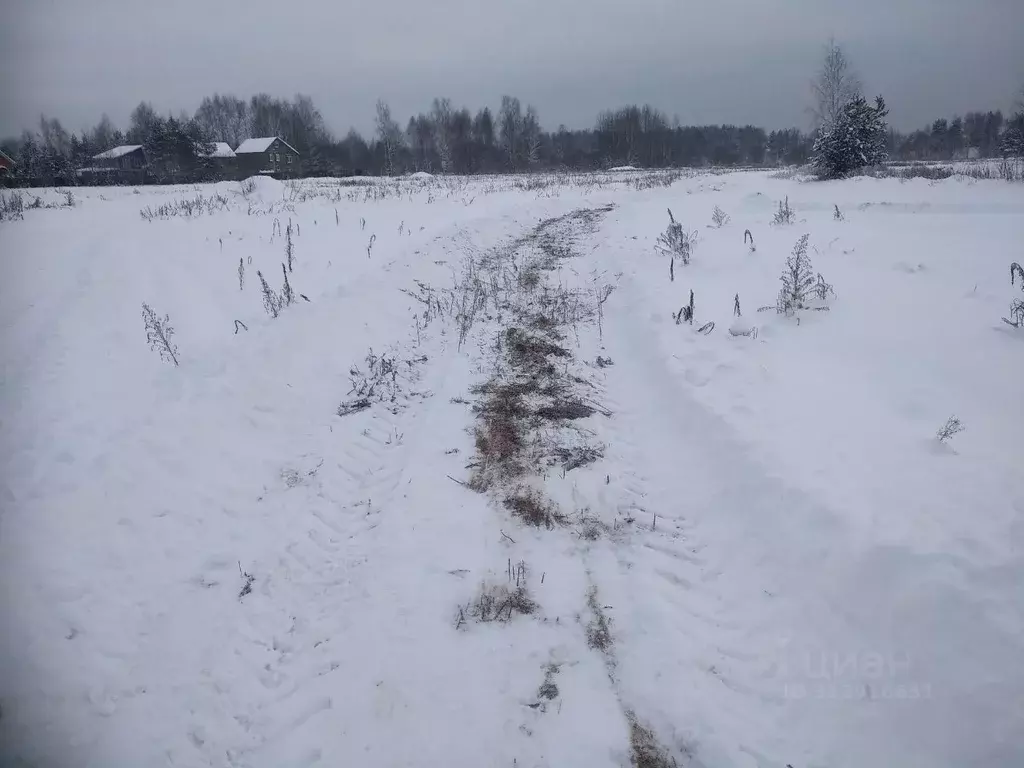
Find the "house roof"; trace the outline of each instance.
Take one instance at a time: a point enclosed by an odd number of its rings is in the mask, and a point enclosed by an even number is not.
[[[115,159],[140,149],[142,149],[142,145],[121,145],[94,156],[93,157],[94,160],[102,160]]]
[[[278,137],[263,137],[259,138],[249,138],[242,142],[235,150],[235,154],[263,153],[270,147],[272,143],[280,138]],[[297,150],[282,139],[279,139],[283,144],[297,154]]]
[[[0,158],[2,158],[6,161],[11,165],[16,165],[15,161],[7,153],[0,149]]]
[[[212,142],[212,151],[205,156],[212,158],[231,158],[235,157],[235,153],[226,142]]]

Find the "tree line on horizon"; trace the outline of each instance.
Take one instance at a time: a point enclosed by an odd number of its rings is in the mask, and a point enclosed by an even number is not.
[[[300,152],[305,175],[396,174],[419,171],[464,174],[563,169],[586,171],[625,165],[649,168],[673,167],[801,165],[811,161],[823,126],[829,125],[862,90],[842,51],[833,41],[827,48],[821,71],[813,84],[816,130],[808,133],[797,128],[769,131],[757,126],[714,125],[686,126],[651,105],[631,105],[599,113],[592,128],[543,130],[537,109],[511,96],[503,96],[496,112],[485,106],[475,113],[444,98],[434,98],[430,110],[411,116],[403,126],[394,118],[387,102],[377,101],[373,135],[365,137],[353,129],[340,139],[332,133],[311,97],[300,94],[289,100],[261,93],[246,99],[220,93],[204,98],[193,115],[163,116],[147,101],[133,109],[126,129],[120,129],[104,114],[93,129],[69,133],[56,118],[41,117],[38,129],[0,142],[0,147],[17,162],[16,181],[49,183],[73,181],[77,169],[88,167],[95,155],[121,144],[142,144],[156,164],[177,168],[184,157],[203,158],[212,142],[224,142],[233,148],[249,137],[279,136]],[[918,130],[904,134],[880,123],[875,129],[876,159],[905,160],[948,160],[965,157],[972,148],[981,159],[1024,151],[1024,104],[1020,112],[1007,119],[999,109],[940,119]]]

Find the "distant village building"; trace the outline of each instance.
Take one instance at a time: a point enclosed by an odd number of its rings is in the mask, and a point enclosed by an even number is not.
[[[211,142],[212,151],[203,157],[210,163],[210,170],[214,178],[223,180],[238,178],[238,166],[236,154],[226,142]]]
[[[15,162],[11,157],[1,150],[0,151],[0,182],[5,182],[12,178],[15,172]]]
[[[279,137],[264,137],[262,138],[251,138],[242,142],[235,151],[238,173],[244,177],[258,174],[271,175],[277,177],[296,177],[302,174],[299,152]]]
[[[144,184],[149,163],[143,145],[122,145],[93,156],[91,166],[77,170],[77,174],[83,183],[104,184],[121,183]]]

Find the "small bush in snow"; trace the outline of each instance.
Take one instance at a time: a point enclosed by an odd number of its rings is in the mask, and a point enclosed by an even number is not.
[[[521,561],[514,566],[509,560],[508,575],[509,584],[482,583],[477,597],[464,609],[460,608],[456,622],[456,629],[460,629],[466,621],[466,614],[480,622],[507,622],[517,615],[529,615],[535,612],[539,606],[532,598],[526,585],[527,569],[525,562]]]
[[[1018,299],[1014,299],[1011,304],[1010,313],[1010,318],[1003,317],[1002,319],[1005,323],[1018,328],[1024,326],[1024,301]],[[1015,284],[1016,277],[1019,276],[1021,280],[1021,288],[1024,292],[1024,270],[1019,263],[1014,262],[1010,266],[1011,286]]]
[[[719,228],[729,223],[730,219],[729,215],[724,212],[719,206],[715,206],[712,216],[712,220],[715,226]]]
[[[696,242],[697,232],[685,232],[682,225],[676,221],[670,209],[669,210],[670,223],[663,234],[658,237],[656,248],[662,253],[670,256],[673,260],[678,257],[685,265],[689,265],[693,246]]]
[[[795,219],[795,213],[788,203],[788,195],[784,202],[780,201],[778,210],[775,214],[773,221],[773,225],[785,225],[794,223]]]
[[[737,292],[734,298],[734,317],[742,317],[741,308],[739,297]]]
[[[240,291],[244,289],[245,271],[244,260],[240,257],[239,261],[238,270],[238,278]]]
[[[792,255],[787,258],[786,267],[780,279],[782,286],[779,293],[776,309],[779,313],[790,314],[806,307],[817,283],[807,252],[809,235],[805,233],[795,245]]]
[[[142,303],[142,309],[147,335],[147,340],[151,349],[157,351],[162,359],[178,366],[177,347],[171,341],[175,331],[170,323],[169,316],[165,315],[162,320],[148,304]]]
[[[0,221],[5,220],[23,219],[25,206],[22,194],[16,190],[8,194],[0,194]]]
[[[813,287],[813,292],[821,302],[825,302],[830,295],[834,297],[835,293],[832,285],[827,283],[825,281],[820,273],[818,273],[816,281]]]
[[[258,271],[257,276],[261,283],[264,308],[272,317],[277,318],[282,307],[282,300],[280,296],[271,289],[260,271]]]
[[[844,216],[837,205],[834,205],[834,213],[833,218],[837,221],[841,221],[846,220]]]
[[[964,428],[960,420],[955,415],[948,418],[945,424],[937,431],[936,436],[940,443],[946,442],[956,434],[964,430]]]
[[[243,585],[240,590],[239,596],[239,600],[250,594],[252,590],[252,584],[254,583],[255,577],[247,572],[243,571],[239,562],[238,566]]]

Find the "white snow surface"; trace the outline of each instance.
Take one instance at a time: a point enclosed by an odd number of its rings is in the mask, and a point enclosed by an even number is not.
[[[1024,332],[999,321],[1019,292],[1006,274],[1024,239],[1024,187],[1000,182],[857,180],[813,184],[753,173],[685,174],[669,186],[532,176],[542,193],[515,178],[439,179],[425,185],[320,180],[187,187],[75,189],[76,207],[26,210],[24,220],[0,222],[0,337],[4,372],[0,418],[0,612],[0,764],[42,766],[629,766],[631,717],[644,724],[680,766],[1024,766],[1024,497],[1019,453],[1024,419]],[[425,321],[415,282],[447,289],[470,253],[521,254],[537,222],[612,204],[591,226],[559,229],[572,253],[546,281],[589,294],[613,284],[600,321],[565,329],[562,342],[599,412],[578,423],[606,448],[597,463],[535,480],[573,522],[553,530],[530,528],[463,484],[475,455],[471,388],[490,376],[504,319],[489,310],[462,346],[454,318]],[[774,304],[786,258],[805,231],[814,269],[836,288],[829,309],[786,317],[757,307]],[[506,584],[509,564],[524,561],[537,611],[502,623],[458,622],[483,581]],[[370,350],[400,359],[396,399],[341,418],[335,413]],[[294,226],[292,288],[305,296],[274,319],[264,313],[257,270],[278,290],[288,224]],[[676,262],[674,282],[654,243],[668,223],[667,209],[699,237],[689,267]],[[166,364],[146,345],[141,303],[170,318],[181,366]],[[227,209],[145,222],[139,209],[198,195],[224,195]],[[589,588],[611,624],[608,653],[588,647]],[[798,217],[794,226],[769,226],[779,201],[787,196]],[[941,445],[934,432],[954,413],[966,429]],[[694,326],[672,320],[694,290]],[[716,204],[733,219],[721,229],[707,227]],[[603,536],[580,535],[585,519],[598,519]],[[558,689],[538,694],[547,675]]]
[[[427,180],[435,179],[434,175],[424,171],[421,171],[410,174],[409,179]]]
[[[267,150],[273,142],[277,140],[277,137],[261,137],[259,138],[250,138],[245,140],[234,150],[236,154],[257,153],[261,153]]]
[[[96,155],[92,158],[95,160],[102,159],[114,159],[130,153],[143,147],[141,145],[121,145]]]

